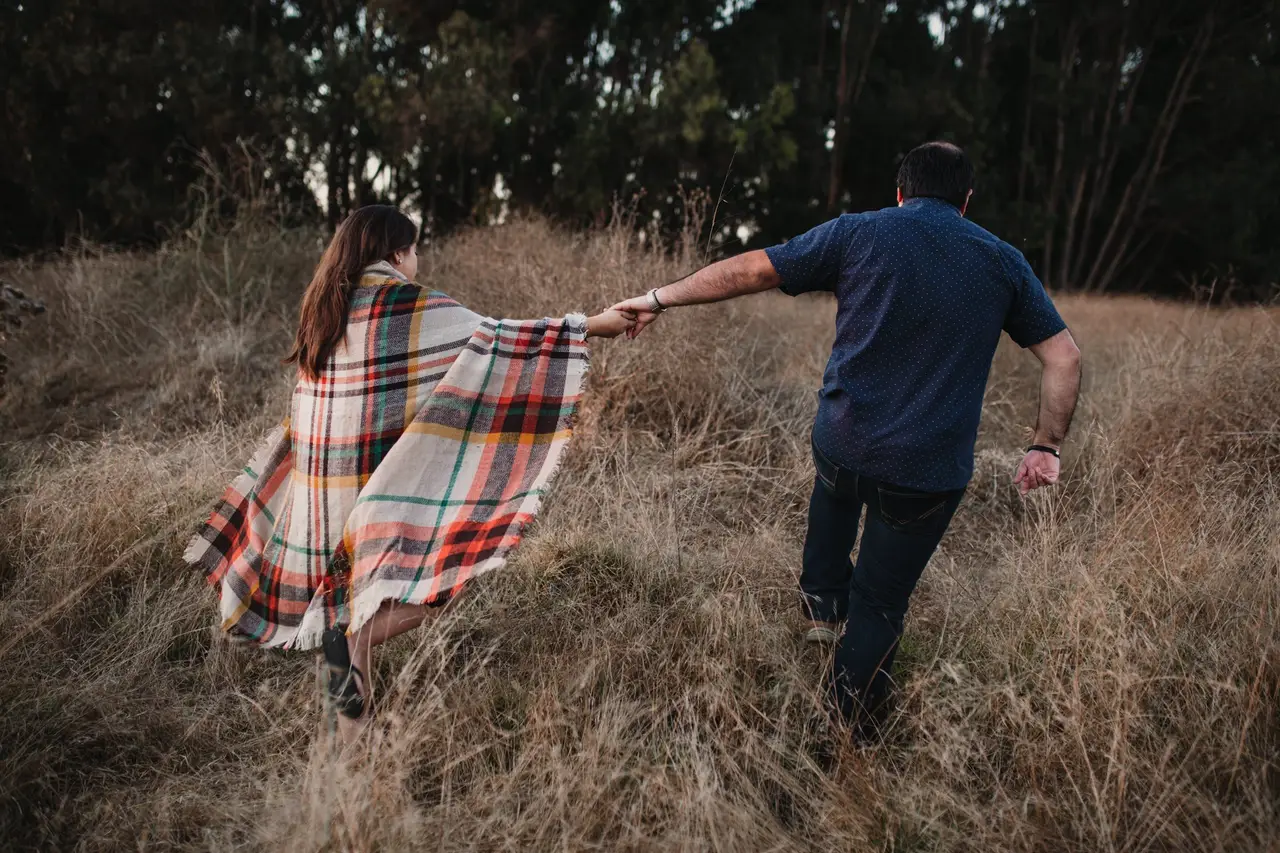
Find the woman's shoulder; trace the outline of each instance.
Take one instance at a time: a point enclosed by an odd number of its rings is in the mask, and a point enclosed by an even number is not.
[[[383,283],[359,287],[352,295],[351,307],[353,316],[371,311],[376,314],[401,313],[408,311],[420,311],[459,310],[471,313],[448,294],[430,286],[398,279],[390,279]]]
[[[394,278],[380,279],[365,275],[361,280],[359,285],[352,293],[353,304],[358,302],[373,303],[397,303],[417,301],[426,295],[430,289],[416,283]]]
[[[433,287],[415,282],[391,281],[378,289],[383,299],[388,302],[413,302],[422,303],[423,308],[434,308],[445,307],[459,304],[447,294]]]

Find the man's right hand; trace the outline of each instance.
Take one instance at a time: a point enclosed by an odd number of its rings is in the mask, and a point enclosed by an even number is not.
[[[644,328],[652,323],[659,317],[659,313],[649,310],[649,302],[647,296],[638,296],[618,303],[612,306],[611,310],[627,312],[635,316],[637,322],[626,332],[628,339],[634,339]]]
[[[634,312],[612,308],[588,318],[586,336],[593,337],[614,338],[624,333],[630,334],[636,323],[636,318]]]
[[[1029,348],[1043,365],[1040,396],[1040,409],[1033,438],[1035,444],[1057,449],[1067,434],[1077,402],[1081,373],[1080,351],[1068,329],[1064,330]],[[1031,450],[1027,454],[1019,468],[1014,480],[1024,496],[1034,489],[1056,483],[1059,477],[1060,461],[1054,454]]]
[[[1038,488],[1057,483],[1060,475],[1060,459],[1053,454],[1041,451],[1033,450],[1027,452],[1018,469],[1013,482],[1019,486],[1020,494],[1024,496]]]

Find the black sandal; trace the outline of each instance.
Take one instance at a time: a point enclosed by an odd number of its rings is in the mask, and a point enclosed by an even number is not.
[[[337,710],[349,719],[357,720],[364,716],[367,705],[365,698],[359,691],[356,680],[367,686],[367,680],[357,667],[352,665],[345,633],[341,628],[332,628],[325,631],[322,636],[323,655],[329,673],[327,691],[328,699]]]

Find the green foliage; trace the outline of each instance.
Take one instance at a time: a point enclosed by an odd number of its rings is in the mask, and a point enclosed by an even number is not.
[[[754,156],[758,162],[769,164],[775,169],[784,170],[795,165],[800,149],[793,137],[785,132],[786,122],[796,110],[795,97],[790,87],[779,84],[773,87],[760,105],[752,110],[738,123],[733,132],[733,141],[735,149]],[[767,179],[768,171],[762,169],[761,178]]]
[[[716,144],[728,141],[729,128],[724,121],[726,105],[720,90],[715,62],[702,41],[694,41],[662,70],[655,95],[656,105],[649,113],[649,143],[685,155],[693,154],[701,144]]]
[[[680,228],[682,188],[721,191],[721,250],[733,250],[732,226],[746,225],[755,246],[785,239],[839,212],[891,205],[895,167],[904,152],[927,138],[950,138],[968,147],[980,173],[971,216],[1023,249],[1047,283],[1065,289],[1162,288],[1186,293],[1188,281],[1230,280],[1236,295],[1266,296],[1280,276],[1280,259],[1269,237],[1280,220],[1280,180],[1273,144],[1280,126],[1277,0],[1110,2],[883,0],[574,0],[554,3],[511,0],[334,0],[319,5],[273,0],[214,0],[191,9],[157,0],[48,0],[0,8],[0,56],[7,132],[0,136],[0,249],[22,251],[58,245],[75,235],[129,244],[156,240],[181,216],[203,162],[225,163],[247,144],[260,151],[274,191],[304,219],[327,209],[330,225],[357,204],[388,200],[421,216],[430,234],[493,218],[511,207],[538,209],[573,223],[597,222],[619,198],[668,229]]]

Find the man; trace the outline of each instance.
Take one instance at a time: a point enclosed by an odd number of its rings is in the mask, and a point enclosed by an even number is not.
[[[991,362],[1002,330],[1043,364],[1036,434],[1013,479],[1023,495],[1059,480],[1059,452],[1075,409],[1080,375],[1080,353],[1057,310],[1020,252],[964,218],[974,182],[974,170],[965,152],[950,143],[931,142],[909,152],[898,169],[898,207],[840,216],[784,244],[717,262],[683,279],[614,306],[640,315],[633,337],[668,308],[719,301],[776,288],[792,296],[811,291],[832,291],[837,299],[836,338],[823,380],[812,440],[817,475],[809,508],[801,582],[811,641],[836,640],[840,623],[844,623],[831,677],[835,700],[843,716],[872,724],[882,711],[890,684],[889,674],[911,593],[946,530],[972,475],[974,446]],[[850,560],[864,506],[867,518],[856,563]]]

